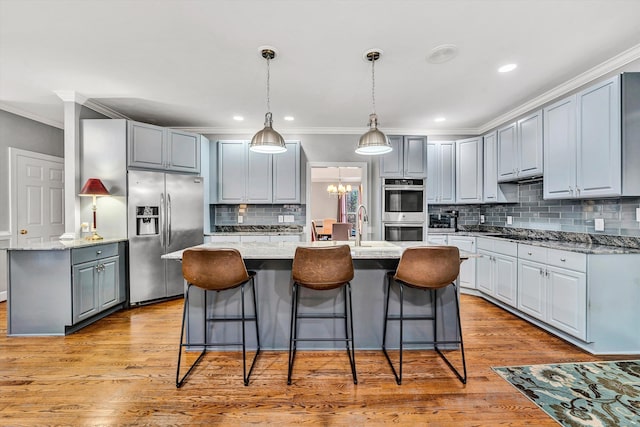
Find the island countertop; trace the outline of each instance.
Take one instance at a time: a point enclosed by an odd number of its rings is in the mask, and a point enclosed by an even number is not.
[[[237,249],[245,260],[256,259],[287,259],[291,260],[294,258],[296,247],[300,246],[309,247],[323,247],[347,244],[351,247],[351,254],[353,259],[400,259],[404,248],[411,246],[426,246],[421,242],[416,242],[410,245],[405,243],[401,246],[390,242],[382,241],[363,241],[361,246],[355,246],[354,242],[330,241],[317,241],[315,242],[217,242],[207,243],[193,247],[196,248],[230,248]],[[173,252],[162,256],[163,259],[170,259],[181,260],[183,251],[191,248]],[[474,255],[461,251],[461,259],[465,259]]]

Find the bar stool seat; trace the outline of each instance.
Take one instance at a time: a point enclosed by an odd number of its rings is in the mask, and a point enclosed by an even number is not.
[[[434,348],[462,383],[466,385],[467,375],[459,308],[458,293],[455,281],[459,274],[460,264],[459,251],[457,247],[449,246],[409,247],[403,252],[396,271],[387,273],[387,291],[382,349],[394,374],[397,384],[402,384],[403,344],[433,344]],[[437,339],[438,325],[437,300],[438,292],[449,286],[453,286],[456,309],[458,339],[452,340]],[[432,310],[430,315],[404,315],[404,290],[405,286],[430,292]],[[403,325],[405,321],[419,321],[426,320],[432,321],[432,327],[433,341],[405,341],[403,334]],[[389,321],[399,321],[399,367],[396,371],[386,348],[387,328]],[[438,345],[450,345],[455,343],[461,352],[463,375],[458,371],[442,352]],[[389,301],[393,283],[399,284],[399,314],[389,314]]]
[[[182,267],[183,275],[188,284],[185,295],[176,378],[176,387],[180,388],[188,376],[201,360],[209,347],[230,346],[242,346],[243,360],[243,380],[246,387],[249,383],[249,379],[260,351],[260,337],[259,333],[255,286],[255,272],[247,271],[243,260],[239,252],[235,249],[214,249],[196,248],[184,251],[182,259]],[[193,286],[204,289],[204,342],[184,342],[185,325],[190,293]],[[207,294],[211,292],[220,292],[237,288],[241,289],[241,316],[217,316],[207,317]],[[231,322],[242,323],[242,342],[213,342],[208,339],[208,324],[212,322]],[[254,322],[257,346],[251,365],[247,374],[246,351],[245,322]],[[202,352],[189,368],[184,376],[180,378],[181,359],[184,347],[202,347]],[[253,299],[253,314],[247,314],[245,310],[245,287],[250,283]]]
[[[341,245],[327,247],[297,247],[292,266],[292,277],[293,281],[292,290],[291,319],[289,351],[289,360],[287,384],[291,384],[292,373],[298,342],[303,341],[345,341],[354,383],[357,384],[357,380],[353,339],[353,324],[350,281],[354,278],[354,269],[349,245]],[[344,298],[344,310],[342,314],[338,313],[299,312],[300,286],[315,291],[324,291],[341,288]],[[344,319],[345,337],[326,338],[322,337],[299,337],[298,319]]]

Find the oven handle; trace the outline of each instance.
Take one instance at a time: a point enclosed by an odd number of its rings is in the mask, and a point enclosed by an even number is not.
[[[425,223],[415,222],[384,222],[383,225],[385,227],[391,226],[396,227],[425,227]]]
[[[383,185],[383,190],[391,190],[410,191],[424,191],[424,186],[387,186]]]

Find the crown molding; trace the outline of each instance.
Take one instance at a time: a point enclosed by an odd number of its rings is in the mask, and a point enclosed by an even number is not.
[[[640,59],[640,43],[627,50],[594,67],[554,88],[510,111],[494,119],[479,127],[479,134],[484,133],[494,128],[504,124],[524,114],[558,98],[574,90],[624,66],[636,60]]]
[[[43,117],[30,112],[25,111],[5,103],[0,103],[0,109],[19,116],[38,122],[60,129],[64,129],[64,123],[62,122]]]
[[[127,116],[116,111],[92,99],[88,99],[83,105],[88,108],[105,116],[111,119],[121,119],[132,120]]]
[[[83,105],[87,102],[88,98],[81,94],[75,91],[67,90],[58,90],[53,92],[63,101],[66,102],[73,102],[78,104]]]
[[[298,134],[304,134],[309,135],[313,134],[324,135],[361,135],[366,131],[366,127],[337,127],[312,127],[288,128],[278,127],[278,132],[285,135]],[[393,128],[386,128],[382,129],[386,135],[478,135],[480,132],[479,128],[441,129],[415,129]],[[256,128],[250,129],[227,128],[221,127],[180,127],[168,126],[174,129],[203,134],[247,135],[251,135],[257,132]]]

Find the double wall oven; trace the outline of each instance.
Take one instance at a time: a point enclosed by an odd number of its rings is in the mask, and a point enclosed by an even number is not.
[[[382,220],[384,241],[424,241],[426,234],[426,206],[424,179],[385,179],[383,185],[382,205],[383,209]]]

